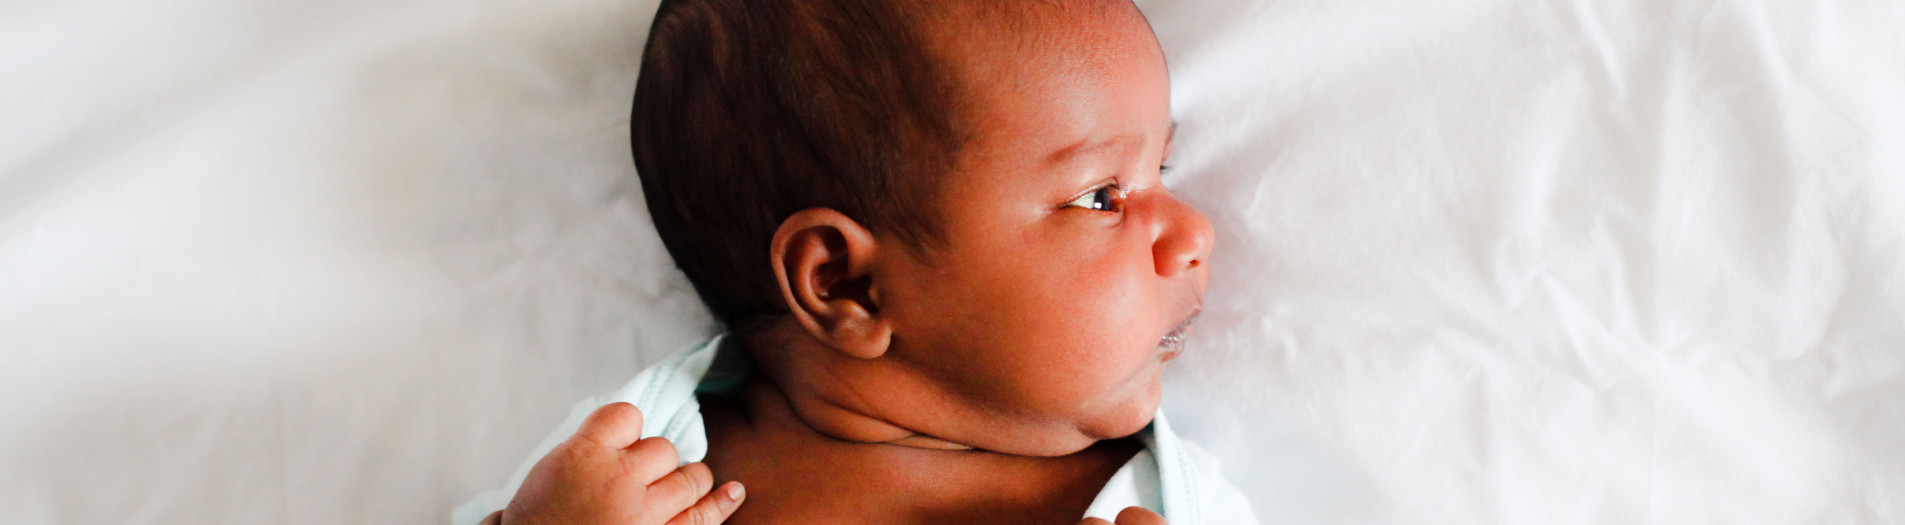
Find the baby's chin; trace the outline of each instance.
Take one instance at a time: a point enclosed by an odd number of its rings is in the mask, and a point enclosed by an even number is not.
[[[1076,422],[1075,431],[1067,438],[1045,441],[1035,448],[1015,453],[1022,455],[1045,456],[1064,456],[1081,451],[1100,441],[1125,438],[1135,434],[1144,429],[1154,418],[1161,400],[1161,386],[1155,377],[1145,384],[1123,394],[1123,398],[1108,404],[1107,409],[1080,417]]]
[[[1126,398],[1112,404],[1109,410],[1093,419],[1090,426],[1081,426],[1081,432],[1098,440],[1124,438],[1139,432],[1153,420],[1161,402],[1161,383],[1158,377],[1154,375],[1128,392]]]

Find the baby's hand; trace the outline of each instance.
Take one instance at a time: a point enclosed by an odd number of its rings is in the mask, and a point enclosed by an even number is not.
[[[584,421],[576,434],[555,448],[534,466],[506,509],[488,517],[484,524],[529,525],[608,524],[620,525],[720,524],[736,510],[744,496],[739,482],[730,482],[719,490],[711,491],[712,475],[706,464],[694,463],[676,468],[678,457],[673,445],[661,437],[641,439],[642,413],[629,403],[616,403],[600,407]]]
[[[1088,518],[1082,521],[1077,525],[1169,525],[1163,517],[1147,509],[1133,506],[1125,509],[1117,515],[1115,523],[1109,523],[1099,518]]]

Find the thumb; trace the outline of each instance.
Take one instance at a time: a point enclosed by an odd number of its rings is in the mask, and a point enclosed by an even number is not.
[[[1115,525],[1168,525],[1164,518],[1158,514],[1142,507],[1132,506],[1121,511],[1116,518]]]
[[[618,402],[602,406],[589,415],[581,425],[575,435],[576,436],[609,448],[616,449],[626,448],[641,438],[643,423],[641,411],[628,402]]]

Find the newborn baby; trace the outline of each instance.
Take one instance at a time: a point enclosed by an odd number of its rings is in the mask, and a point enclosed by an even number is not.
[[[1053,523],[1255,523],[1248,506],[1207,455],[1178,440],[1159,413],[1161,376],[1199,313],[1214,233],[1204,215],[1171,195],[1159,180],[1174,132],[1164,57],[1145,19],[1129,0],[762,0],[662,1],[644,56],[631,122],[633,148],[650,212],[668,251],[729,332],[648,370],[611,397],[585,401],[511,486],[479,497],[457,510],[459,523]]]

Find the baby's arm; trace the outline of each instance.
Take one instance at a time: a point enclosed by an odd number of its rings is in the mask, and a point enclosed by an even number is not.
[[[641,439],[642,415],[632,404],[615,402],[597,409],[584,421],[576,433],[537,462],[508,506],[484,519],[483,525],[590,524],[642,525],[722,523],[739,505],[744,496],[740,483],[729,482],[719,490],[712,490],[712,474],[702,462],[676,467],[679,459],[672,444],[660,437]]]

